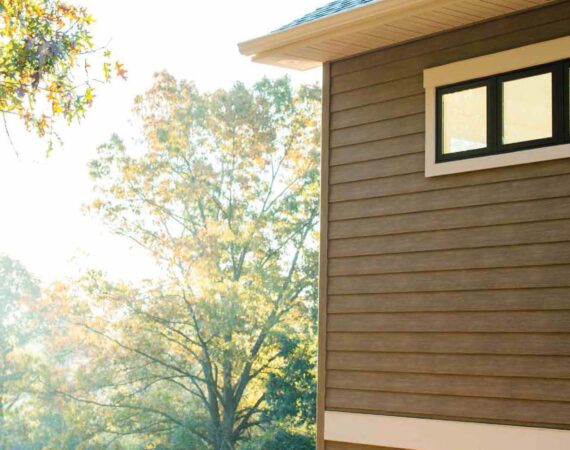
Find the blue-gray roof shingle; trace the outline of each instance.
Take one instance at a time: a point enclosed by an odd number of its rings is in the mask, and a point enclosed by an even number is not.
[[[303,16],[281,27],[274,31],[283,31],[310,22],[335,14],[372,2],[373,0],[335,0],[322,7],[318,8],[314,11]]]

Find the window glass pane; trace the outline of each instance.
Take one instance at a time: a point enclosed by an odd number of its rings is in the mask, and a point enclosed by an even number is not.
[[[552,96],[552,72],[539,75],[503,82],[503,97],[502,101],[503,113],[503,133],[502,140],[503,144],[509,144],[553,137]]]
[[[443,154],[448,154],[483,148],[487,148],[487,87],[483,86],[442,95],[442,150]]]

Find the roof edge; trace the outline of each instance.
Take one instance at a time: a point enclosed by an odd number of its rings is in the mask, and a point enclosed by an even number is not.
[[[325,37],[337,37],[342,38],[343,34],[355,31],[364,31],[380,23],[387,22],[407,17],[412,13],[417,15],[426,10],[451,3],[458,0],[378,0],[291,28],[276,32],[238,44],[240,53],[250,57],[255,62],[295,69],[304,70],[316,67],[326,61],[316,58],[301,58],[293,54],[298,47],[307,47],[317,43]]]
[[[332,28],[352,23],[359,18],[365,17],[373,7],[387,4],[394,5],[402,0],[377,0],[370,3],[363,4],[350,9],[332,14],[289,28],[282,30],[278,30],[262,36],[239,43],[238,47],[241,54],[247,56],[251,56],[289,44],[305,38],[313,37],[314,34],[318,35]],[[404,0],[404,4],[408,1]]]
[[[376,49],[397,45],[437,33],[459,28],[531,9],[542,7],[546,4],[557,2],[553,0],[539,0],[535,6],[519,6],[502,11],[488,7],[488,14],[483,14],[478,18],[460,21],[457,25],[441,23],[441,26],[414,30],[402,39],[384,39],[376,35],[372,45],[367,46],[363,40],[367,33],[376,30],[381,33],[384,26],[390,31],[390,23],[395,23],[443,8],[459,0],[377,0],[369,3],[287,29],[237,44],[241,53],[250,57],[255,62],[294,69],[304,70],[319,66],[325,62],[346,58]],[[350,44],[350,37],[361,35],[359,42],[343,46],[344,41]]]

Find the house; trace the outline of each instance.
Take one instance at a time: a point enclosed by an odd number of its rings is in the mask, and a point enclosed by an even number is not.
[[[257,62],[298,69],[323,66],[322,229],[321,243],[318,432],[318,448],[330,450],[398,449],[415,450],[570,450],[570,1],[524,0],[337,0],[268,35],[240,44],[240,51]]]

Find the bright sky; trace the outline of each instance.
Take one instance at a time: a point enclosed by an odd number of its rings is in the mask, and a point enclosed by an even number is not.
[[[178,0],[75,0],[88,8],[97,21],[95,33],[102,43],[110,42],[113,55],[125,64],[129,77],[127,82],[118,81],[98,89],[95,105],[83,122],[61,132],[65,146],[57,149],[48,159],[44,158],[46,145],[27,135],[16,122],[10,124],[11,133],[20,157],[16,156],[2,129],[0,133],[0,252],[19,260],[45,282],[75,275],[84,267],[103,269],[113,277],[134,280],[152,276],[155,269],[146,255],[122,238],[112,236],[96,219],[81,212],[82,205],[90,199],[91,185],[85,164],[94,157],[96,147],[107,140],[114,131],[124,136],[130,134],[129,119],[133,97],[149,88],[153,72],[165,69],[178,77],[194,80],[202,90],[229,87],[236,79],[251,83],[264,76],[279,77],[288,74],[295,83],[312,82],[320,79],[320,71],[296,72],[255,64],[238,54],[237,43],[266,33],[323,4],[327,0],[220,0],[216,1]]]

